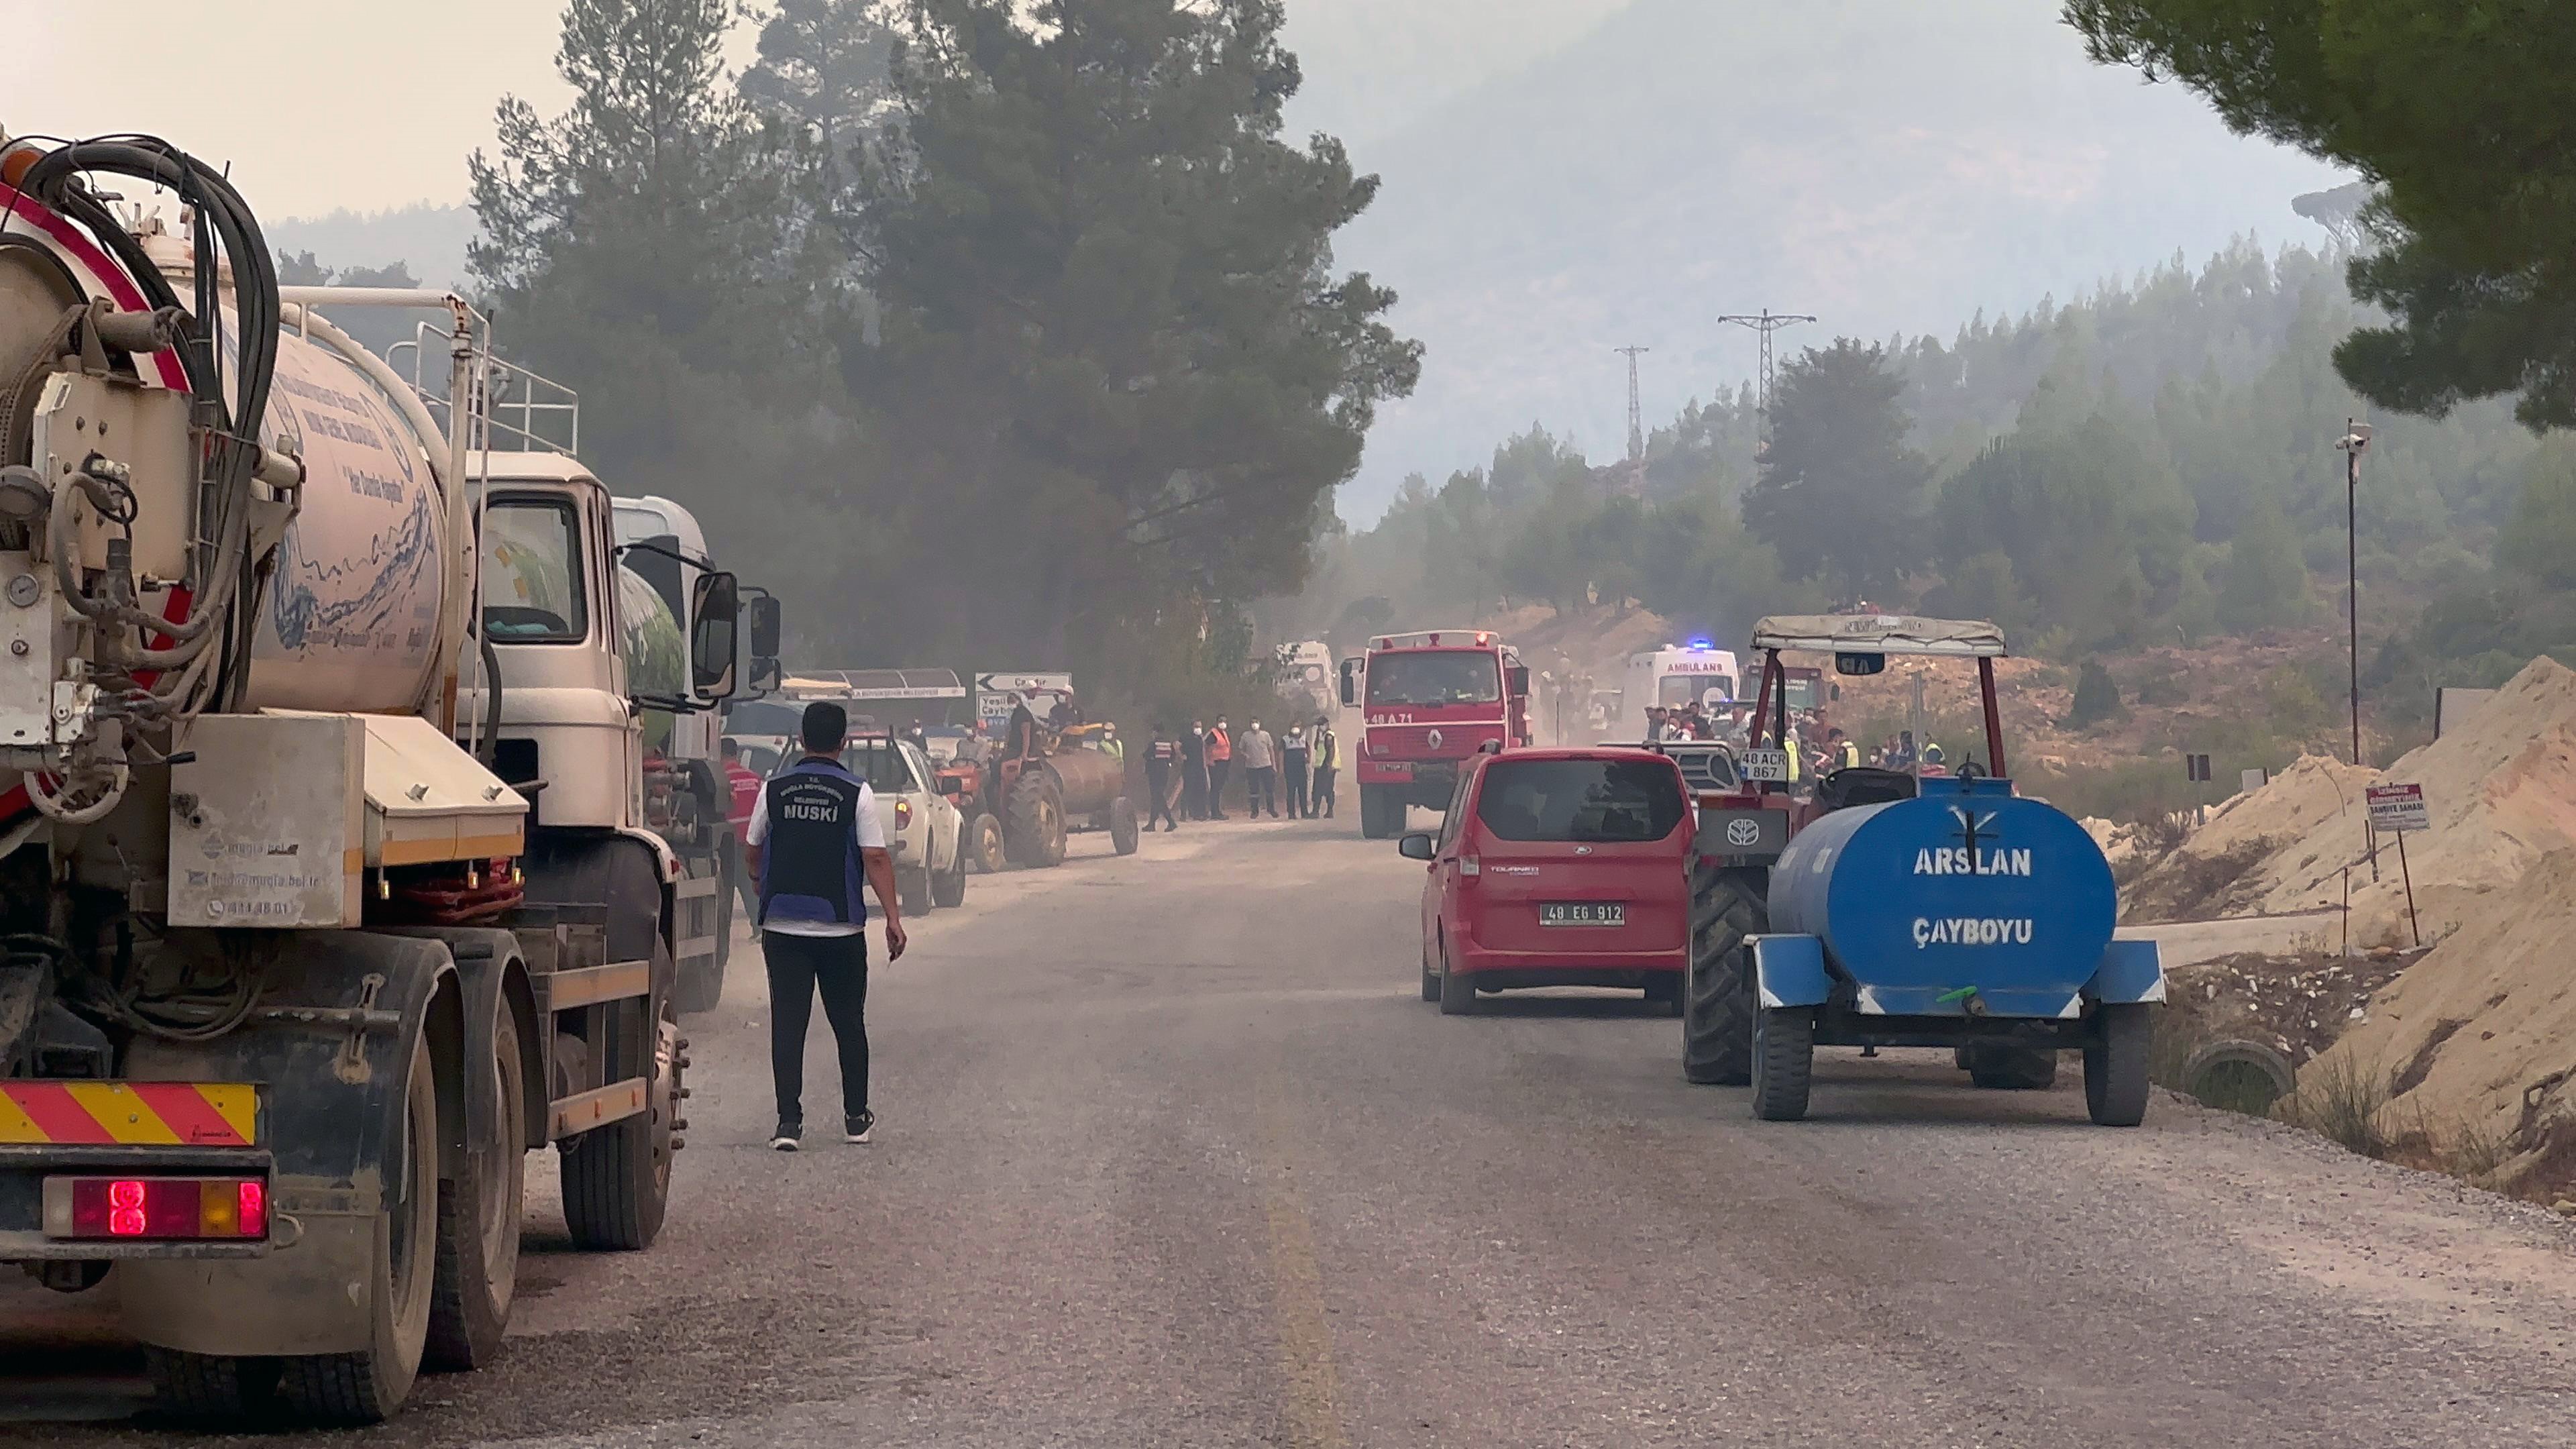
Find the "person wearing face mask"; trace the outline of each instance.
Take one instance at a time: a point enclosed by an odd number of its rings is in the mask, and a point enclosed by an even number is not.
[[[1207,820],[1209,811],[1207,750],[1208,734],[1204,721],[1194,719],[1181,738],[1181,816],[1196,821]]]
[[[1247,797],[1247,818],[1258,818],[1265,810],[1273,818],[1279,818],[1278,797],[1278,759],[1276,741],[1256,718],[1250,722],[1240,742]]]
[[[1206,750],[1209,777],[1208,818],[1217,821],[1229,819],[1222,810],[1222,798],[1231,769],[1233,748],[1227,719],[1222,714],[1208,734]]]
[[[1310,737],[1312,781],[1308,818],[1332,818],[1335,806],[1335,780],[1340,762],[1337,735],[1331,728],[1329,716],[1318,714]]]
[[[1287,818],[1302,819],[1309,815],[1308,789],[1311,752],[1307,737],[1302,727],[1293,724],[1280,741],[1281,774]]]

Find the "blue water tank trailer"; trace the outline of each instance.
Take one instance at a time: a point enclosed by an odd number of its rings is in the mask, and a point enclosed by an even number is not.
[[[1832,811],[1797,834],[1769,872],[1768,931],[1749,939],[1747,970],[1754,993],[1752,1069],[1756,1114],[1781,1121],[1803,1117],[1814,1045],[1955,1046],[1983,1085],[2046,1085],[2061,1049],[2083,1051],[2088,1105],[2097,1123],[2132,1126],[2144,1116],[2150,1004],[2164,1000],[2164,979],[2154,942],[2113,940],[2117,898],[2108,865],[2098,846],[2071,817],[2043,802],[2015,797],[2004,779],[1922,779],[1917,798]]]

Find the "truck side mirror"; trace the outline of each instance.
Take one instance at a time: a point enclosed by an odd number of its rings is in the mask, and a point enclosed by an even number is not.
[[[763,666],[779,657],[781,652],[782,610],[778,598],[762,591],[750,599],[747,605],[749,641],[749,654],[757,672]]]
[[[1525,664],[1510,667],[1508,674],[1509,693],[1515,696],[1525,696],[1529,693],[1530,683],[1530,670]]]
[[[1359,684],[1364,662],[1358,658],[1345,658],[1340,665],[1340,701],[1345,708],[1356,708],[1359,704]]]
[[[690,621],[692,689],[702,702],[712,703],[733,695],[735,687],[740,602],[735,574],[711,570],[698,576],[693,583]]]

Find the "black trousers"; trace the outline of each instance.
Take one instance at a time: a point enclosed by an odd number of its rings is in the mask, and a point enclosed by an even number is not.
[[[864,1017],[867,982],[866,936],[817,937],[764,930],[762,940],[770,990],[772,1021],[771,1042],[778,1117],[783,1123],[801,1123],[804,1056],[813,1000],[818,990],[838,1048],[844,1115],[853,1116],[868,1109],[869,1053]]]
[[[1208,762],[1209,776],[1208,813],[1211,818],[1223,818],[1222,799],[1231,767],[1231,758],[1224,760],[1212,760]]]
[[[1143,828],[1150,830],[1159,821],[1175,825],[1170,802],[1172,793],[1168,770],[1149,763],[1147,769],[1148,792],[1150,797],[1149,812]]]
[[[1277,770],[1275,766],[1262,767],[1248,767],[1245,774],[1247,805],[1247,818],[1260,814],[1265,808],[1275,819],[1279,813],[1277,790]]]
[[[1335,778],[1337,771],[1335,767],[1326,767],[1313,771],[1309,817],[1318,814],[1328,818],[1333,815],[1335,804]]]
[[[1309,771],[1302,757],[1297,757],[1282,767],[1286,811],[1289,818],[1304,818],[1309,812],[1308,784]]]

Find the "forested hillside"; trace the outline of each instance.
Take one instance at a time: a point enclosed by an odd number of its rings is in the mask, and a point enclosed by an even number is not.
[[[2344,549],[2344,469],[2332,443],[2365,408],[2335,375],[2330,352],[2363,318],[2344,288],[2341,257],[2238,244],[2196,268],[2178,262],[2071,303],[1962,326],[1949,336],[1844,341],[1795,353],[1784,366],[1769,464],[1755,477],[1750,396],[1693,406],[1654,431],[1641,475],[1619,461],[1599,468],[1541,423],[1495,447],[1490,464],[1432,483],[1412,477],[1378,526],[1325,539],[1317,587],[1282,628],[1349,628],[1345,615],[1455,619],[1534,600],[1565,610],[1616,610],[1632,599],[1688,628],[1732,638],[1761,612],[1869,601],[1991,617],[2011,628],[2024,650],[2065,658],[2330,620],[2339,611]],[[2576,638],[2560,595],[2576,579],[2576,458],[2519,427],[2505,401],[2469,404],[2442,420],[2382,414],[2358,499],[2365,635],[2401,716],[2430,682],[2490,682],[2538,650]]]

